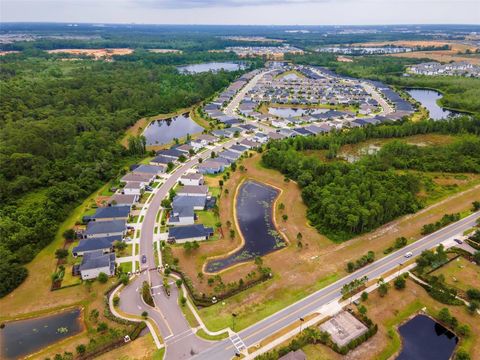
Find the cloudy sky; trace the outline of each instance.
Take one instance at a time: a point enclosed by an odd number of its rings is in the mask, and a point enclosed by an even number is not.
[[[480,24],[480,0],[0,0],[0,18],[1,22],[24,21],[117,23],[174,24],[274,24],[294,25],[298,24],[311,25],[376,24]]]

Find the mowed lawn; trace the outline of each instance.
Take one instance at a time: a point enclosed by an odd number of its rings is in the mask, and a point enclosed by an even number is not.
[[[471,335],[467,338],[461,340],[459,346],[469,352],[472,359],[480,359],[480,323],[478,315],[470,315],[464,306],[450,306],[439,303],[429,296],[425,289],[408,279],[406,288],[402,290],[397,290],[392,287],[383,299],[376,291],[370,294],[368,300],[363,303],[367,310],[367,316],[377,323],[379,327],[377,334],[344,357],[334,352],[323,345],[308,345],[304,349],[308,359],[322,360],[351,359],[374,360],[386,360],[392,358],[401,348],[401,338],[396,328],[425,307],[428,314],[435,317],[442,308],[447,307],[451,314],[457,318],[460,324],[467,324],[471,330]]]
[[[472,288],[480,289],[480,266],[474,264],[462,257],[458,257],[458,258],[452,261],[438,269],[433,272],[432,275],[438,276],[442,274],[445,278],[446,283],[460,290],[465,291]]]

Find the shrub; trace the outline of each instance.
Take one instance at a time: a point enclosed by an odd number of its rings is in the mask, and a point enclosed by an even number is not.
[[[100,283],[106,283],[108,280],[108,275],[106,273],[102,272],[100,272],[97,278]]]

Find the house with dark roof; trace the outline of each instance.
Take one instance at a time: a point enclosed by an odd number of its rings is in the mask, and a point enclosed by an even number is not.
[[[117,241],[122,241],[122,236],[110,236],[108,237],[104,237],[88,239],[84,239],[80,240],[78,245],[72,249],[72,253],[74,257],[83,256],[87,253],[99,251],[99,250],[105,253],[113,252],[114,244]]]
[[[172,163],[176,160],[170,157],[166,157],[162,155],[160,155],[155,157],[150,161],[151,166],[152,165],[159,166],[167,166],[169,162],[170,163]]]
[[[127,221],[130,211],[130,206],[112,206],[108,207],[97,208],[96,213],[89,218],[93,221],[100,221],[123,220]]]
[[[95,238],[111,236],[124,236],[126,229],[126,220],[113,220],[111,221],[90,221],[87,225],[84,235],[87,238]]]
[[[161,174],[165,172],[166,168],[166,166],[161,166],[151,165],[141,164],[132,171],[135,174],[148,174],[156,176]]]
[[[79,267],[81,278],[84,280],[94,279],[98,277],[99,274],[103,272],[109,276],[115,276],[115,253],[110,253],[104,254],[102,250],[98,250],[92,252],[86,253],[83,257],[81,265]]]
[[[236,161],[239,157],[240,159],[241,154],[237,152],[228,150],[225,150],[217,154],[219,158],[224,158],[232,162]]]
[[[200,196],[180,195],[176,195],[173,200],[172,205],[173,208],[178,207],[190,207],[194,209],[195,210],[204,210],[206,205],[207,200],[207,196],[205,195]]]
[[[181,226],[184,225],[190,225],[194,224],[195,220],[195,215],[193,206],[189,205],[172,205],[172,209],[170,213],[170,216],[168,220],[168,224],[171,225]]]
[[[156,155],[159,155],[170,158],[174,160],[177,160],[180,156],[185,155],[183,152],[174,148],[169,149],[161,150],[157,151]]]
[[[313,135],[313,133],[304,128],[300,127],[298,128],[294,128],[293,130],[298,134],[302,136],[309,136]]]
[[[128,173],[121,178],[120,181],[128,183],[129,182],[140,182],[146,185],[147,185],[155,179],[156,175],[149,173],[136,173],[130,172],[132,173]]]
[[[240,145],[233,145],[228,149],[231,151],[237,152],[241,154],[242,153],[248,150],[248,148],[244,146]]]
[[[202,174],[214,174],[219,173],[224,171],[225,166],[223,163],[216,161],[212,160],[208,160],[201,163],[197,166],[198,171]]]
[[[202,224],[196,224],[188,226],[178,226],[169,228],[168,237],[168,242],[173,243],[184,243],[188,241],[202,241],[206,240],[213,235],[213,228],[206,227]]]

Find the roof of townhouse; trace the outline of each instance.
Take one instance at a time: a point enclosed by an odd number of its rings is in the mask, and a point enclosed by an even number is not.
[[[87,224],[87,228],[85,232],[86,235],[105,234],[110,233],[114,233],[123,232],[126,228],[126,220],[113,220],[111,221],[102,221],[100,222],[92,221]]]
[[[177,239],[177,240],[193,238],[213,235],[213,228],[206,227],[202,224],[193,224],[195,225],[180,226],[169,228],[168,237]]]
[[[167,164],[173,161],[175,159],[161,155],[159,155],[155,157],[150,161],[154,163]]]
[[[217,140],[217,137],[207,134],[201,134],[195,139],[191,141],[202,141],[213,142]]]
[[[135,168],[132,172],[134,173],[138,173],[143,174],[141,173],[156,175],[164,171],[165,167],[163,166],[150,165],[142,164]]]
[[[208,160],[198,164],[198,169],[208,169],[216,171],[222,170],[220,169],[226,164],[223,164],[223,163],[211,160]]]
[[[267,135],[261,132],[257,132],[256,134],[255,132],[255,136],[261,138],[266,138],[267,136]]]
[[[255,128],[257,127],[251,124],[242,124],[237,127],[239,127],[243,129],[248,131],[253,130],[257,129]]]
[[[122,188],[125,189],[142,189],[143,187],[143,182],[134,181],[130,181],[126,183],[126,185]]]
[[[115,265],[115,253],[103,254],[103,250],[97,250],[97,251],[86,253],[83,258],[80,267],[80,271],[105,267],[109,266],[112,273]],[[113,269],[111,268],[113,264]]]
[[[254,148],[260,146],[260,144],[258,142],[252,141],[248,139],[245,139],[240,142],[240,145],[246,146],[252,148]]]
[[[239,127],[228,127],[230,128],[226,128],[225,131],[232,133],[234,133],[238,131],[240,133],[241,133],[246,130]]]
[[[229,149],[233,151],[239,152],[243,153],[244,151],[248,150],[248,147],[247,147],[240,145],[232,145]]]
[[[174,148],[170,148],[172,149],[159,150],[156,154],[168,157],[177,158],[184,154],[183,152]]]
[[[154,175],[150,173],[149,174],[143,173],[127,173],[127,174],[123,176],[120,180],[120,181],[125,182],[150,182],[152,179]]]
[[[204,185],[185,185],[180,189],[175,192],[180,195],[181,194],[205,194],[205,196],[208,192],[208,186]]]
[[[216,129],[218,130],[213,130],[212,133],[213,134],[218,137],[226,137],[228,134],[225,130],[221,129]]]
[[[279,134],[281,133],[273,132],[274,131],[270,132],[266,135],[270,138],[269,139],[275,140],[279,140],[285,138],[285,135]]]
[[[292,129],[297,133],[303,136],[308,136],[313,134],[313,133],[306,129],[301,127],[297,128]]]
[[[114,206],[98,208],[93,216],[90,217],[93,219],[118,218],[127,218],[130,212],[130,206],[126,205],[127,206]]]
[[[240,153],[228,150],[225,150],[217,154],[221,159],[222,157],[227,159],[234,160],[238,159],[241,155]]]
[[[84,239],[80,240],[78,245],[72,249],[72,253],[76,253],[88,251],[93,251],[107,249],[111,248],[116,241],[122,241],[122,236],[109,236],[107,237],[102,237],[90,239]]]
[[[203,178],[203,175],[199,173],[187,173],[183,175],[182,175],[180,179],[184,179],[199,180]]]
[[[112,206],[116,206],[113,204],[128,204],[132,205],[137,200],[138,196],[136,195],[125,194],[121,194],[115,193],[109,200],[109,204],[112,204]]]
[[[194,148],[192,146],[187,144],[182,144],[184,145],[180,145],[174,148],[177,149],[175,150],[181,151],[185,153],[190,153],[188,152]]]
[[[239,124],[243,121],[240,119],[234,118],[236,119],[233,119],[222,121],[225,125],[230,125],[230,126]]]
[[[227,166],[231,164],[232,161],[222,157],[217,157],[209,160],[210,161],[216,162],[218,163],[224,165],[222,166]]]
[[[194,208],[191,206],[182,206],[176,205],[178,206],[173,206],[171,213],[170,211],[170,216],[169,221],[172,222],[178,222],[180,221],[179,217],[194,217]]]
[[[174,208],[179,207],[192,207],[190,208],[199,207],[205,207],[207,198],[206,199],[206,195],[200,196],[199,196],[178,195],[174,197],[172,204]]]

